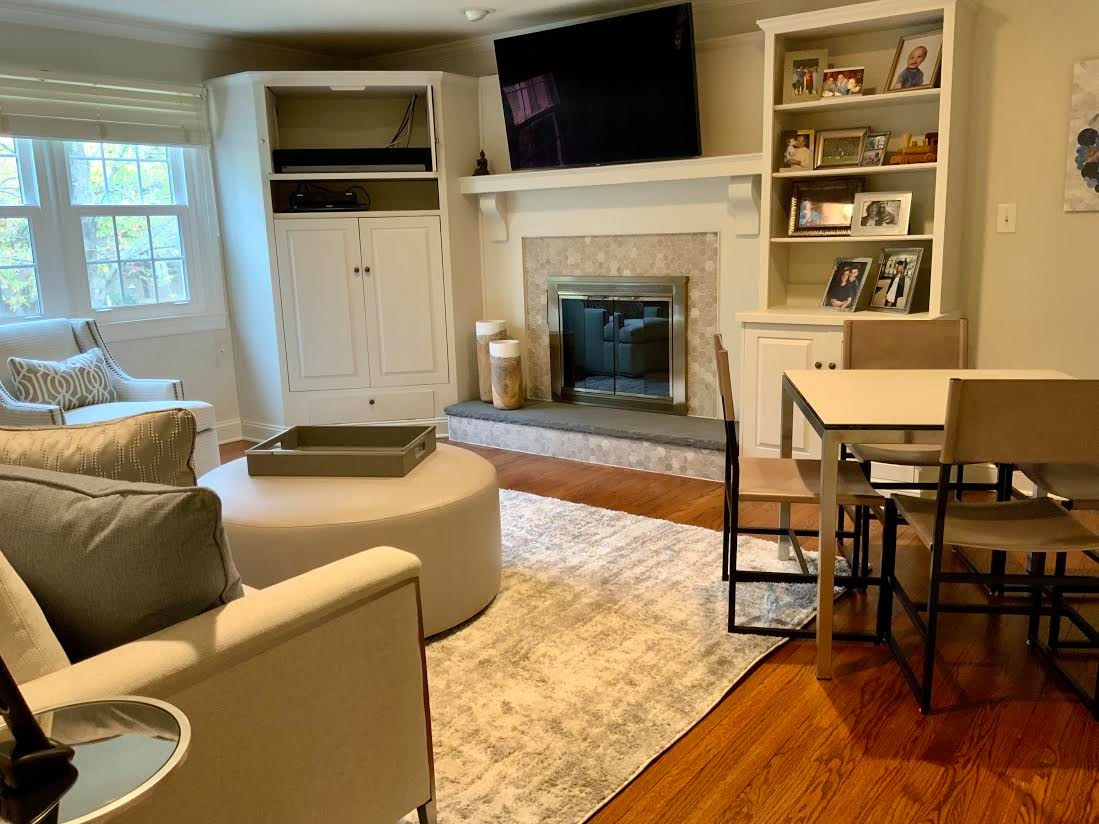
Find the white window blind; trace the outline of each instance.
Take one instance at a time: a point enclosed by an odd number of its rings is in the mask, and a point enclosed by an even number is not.
[[[209,145],[210,137],[204,90],[197,86],[133,86],[46,74],[21,74],[0,72],[0,134],[23,137],[172,146]]]

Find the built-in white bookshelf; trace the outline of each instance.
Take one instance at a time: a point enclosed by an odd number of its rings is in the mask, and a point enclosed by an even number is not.
[[[765,36],[762,149],[764,169],[760,189],[760,263],[757,308],[736,313],[742,329],[739,419],[742,449],[749,456],[778,456],[782,374],[788,369],[841,369],[845,320],[923,320],[959,314],[962,304],[966,123],[971,69],[968,56],[973,11],[968,0],[881,0],[759,21]],[[865,192],[912,192],[910,225],[905,235],[850,236],[789,236],[793,188],[831,178],[847,181],[861,178]],[[849,168],[784,170],[780,135],[794,129],[828,130],[864,127],[891,134],[889,153],[897,152],[904,133],[922,140],[927,132],[939,132],[935,162]],[[910,313],[836,310],[820,306],[837,258],[871,259],[868,277],[875,279],[882,250],[895,247],[921,248],[923,275]],[[796,102],[783,101],[784,72],[787,52],[827,49],[830,68],[865,67],[863,94]],[[938,84],[934,88],[883,93],[902,37],[937,30],[944,32]],[[819,455],[819,440],[799,416],[793,436],[793,453],[797,458]],[[890,480],[913,481],[912,470],[901,468]]]
[[[927,310],[920,316],[935,317],[957,311],[960,305],[961,199],[964,191],[962,150],[965,144],[966,101],[962,91],[968,84],[967,42],[970,12],[963,0],[911,1],[883,0],[760,21],[765,37],[763,156],[767,168],[761,186],[761,241],[760,310],[789,308],[792,300],[800,311],[804,287],[818,285],[822,292],[832,271],[825,258],[817,272],[807,269],[807,254],[816,260],[822,247],[834,248],[836,257],[851,253],[843,249],[858,248],[865,257],[869,248],[908,245],[924,247],[923,275],[917,310]],[[913,200],[909,234],[889,237],[790,237],[788,232],[792,190],[797,181],[814,181],[832,178],[863,178],[865,191],[911,191]],[[929,132],[939,132],[936,162],[854,168],[788,170],[781,167],[781,134],[794,129],[826,130],[864,127],[891,132],[889,154],[898,151],[903,133],[921,139]],[[864,89],[862,95],[827,98],[805,102],[782,102],[786,52],[827,48],[830,67],[865,66]],[[901,37],[938,29],[944,32],[938,87],[904,92],[883,92]]]

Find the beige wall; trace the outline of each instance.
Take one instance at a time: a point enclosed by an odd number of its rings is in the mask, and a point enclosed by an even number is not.
[[[974,326],[977,365],[988,367],[1046,367],[1062,369],[1080,377],[1099,378],[1099,212],[1065,214],[1063,208],[1072,64],[1079,59],[1099,58],[1099,3],[1094,0],[986,0],[977,22],[973,65],[978,69],[974,84],[970,183],[968,312]],[[994,232],[997,203],[1018,203],[1018,232],[1013,235]]]
[[[1056,367],[1082,377],[1099,378],[1099,256],[1099,212],[1067,214],[1063,211],[1071,74],[1074,61],[1099,57],[1099,2],[1095,0],[982,0],[971,54],[976,73],[973,82],[966,217],[966,305],[973,327],[974,366]],[[833,0],[764,0],[727,6],[699,6],[695,11],[704,146],[707,154],[758,151],[762,126],[761,51],[735,35],[755,29],[755,19],[847,4]],[[480,40],[463,51],[457,45],[372,59],[372,64],[385,67],[480,70],[483,75],[496,72],[491,50]],[[1018,233],[1011,235],[995,233],[996,204],[1018,204]]]

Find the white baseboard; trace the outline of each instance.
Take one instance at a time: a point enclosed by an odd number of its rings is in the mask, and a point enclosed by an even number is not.
[[[241,440],[242,438],[242,422],[240,418],[236,418],[228,420],[216,422],[215,427],[219,444],[224,444]]]
[[[275,436],[286,429],[286,426],[248,420],[241,420],[239,439],[255,442],[263,441]],[[440,418],[377,422],[362,422],[355,425],[377,426],[394,425],[434,425],[436,429],[438,438],[446,438],[448,431],[448,420],[445,416]]]

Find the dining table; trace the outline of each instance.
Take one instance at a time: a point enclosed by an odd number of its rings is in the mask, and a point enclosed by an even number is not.
[[[911,443],[916,444],[941,444],[944,433],[947,397],[951,379],[1072,379],[1071,375],[1055,370],[986,369],[921,370],[786,370],[782,381],[780,454],[784,459],[792,457],[795,406],[821,439],[818,604],[816,627],[816,672],[818,680],[832,678],[832,654],[834,583],[837,545],[837,477],[842,445]],[[790,528],[790,504],[780,505],[780,529]]]

